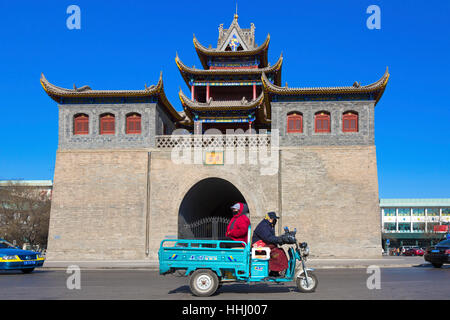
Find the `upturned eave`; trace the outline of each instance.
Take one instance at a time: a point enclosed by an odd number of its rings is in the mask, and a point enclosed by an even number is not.
[[[282,53],[274,65],[261,68],[241,68],[219,69],[198,69],[193,67],[189,67],[184,64],[180,59],[177,53],[175,60],[177,66],[184,80],[188,87],[190,87],[190,82],[191,78],[195,78],[197,76],[212,77],[220,75],[262,75],[263,73],[275,75],[275,83],[280,85],[281,81],[281,72],[282,68],[283,58]]]
[[[284,95],[320,95],[357,94],[366,93],[374,95],[375,105],[377,104],[383,93],[387,85],[390,75],[387,67],[384,75],[377,81],[369,85],[361,86],[356,83],[352,86],[326,87],[286,87],[281,87],[274,84],[268,79],[265,73],[263,73],[261,79],[264,91],[269,94]]]
[[[62,88],[51,83],[47,80],[43,73],[41,75],[40,82],[45,92],[54,100],[59,103],[65,98],[110,98],[147,97],[157,97],[159,101],[173,117],[175,121],[181,121],[183,118],[173,107],[166,97],[164,90],[164,86],[162,78],[162,73],[161,71],[158,83],[149,87],[145,85],[145,89],[141,90],[92,90],[89,86],[85,86],[78,88],[74,85],[73,89]]]

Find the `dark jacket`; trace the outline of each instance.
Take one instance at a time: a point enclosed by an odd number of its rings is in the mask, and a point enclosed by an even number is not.
[[[254,243],[260,240],[261,240],[267,244],[279,244],[280,242],[279,237],[275,236],[275,230],[271,223],[266,219],[264,219],[264,220],[260,222],[253,232],[252,243]]]

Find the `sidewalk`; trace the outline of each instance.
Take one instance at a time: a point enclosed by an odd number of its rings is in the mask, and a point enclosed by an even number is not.
[[[45,261],[43,267],[45,269],[66,269],[70,266],[77,266],[83,269],[139,269],[154,270],[158,270],[159,266],[158,261],[146,260],[101,260],[97,261]]]
[[[313,268],[319,269],[342,268],[366,268],[373,265],[383,268],[416,267],[424,266],[430,263],[425,262],[423,257],[393,256],[383,256],[382,258],[376,259],[314,259],[312,258],[307,261],[307,266]],[[83,269],[90,269],[94,270],[99,269],[119,269],[152,270],[158,270],[159,266],[158,261],[146,260],[104,260],[100,261],[45,261],[43,268],[46,269],[66,269],[73,264]]]
[[[308,260],[308,267],[320,269],[341,268],[366,268],[370,266],[377,266],[381,268],[397,268],[418,267],[422,267],[429,264],[429,263],[425,261],[423,257],[419,256],[414,257],[410,256],[384,256],[378,259],[314,259],[312,258]]]

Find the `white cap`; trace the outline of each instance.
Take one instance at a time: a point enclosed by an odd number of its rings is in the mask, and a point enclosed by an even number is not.
[[[240,205],[241,204],[237,203],[235,204],[230,208],[233,209],[240,210]]]

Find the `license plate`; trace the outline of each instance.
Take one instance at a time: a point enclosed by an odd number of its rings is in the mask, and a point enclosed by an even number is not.
[[[430,252],[435,253],[439,253],[441,251],[437,250],[433,250]]]
[[[35,263],[35,261],[24,261],[24,265],[34,265]]]

